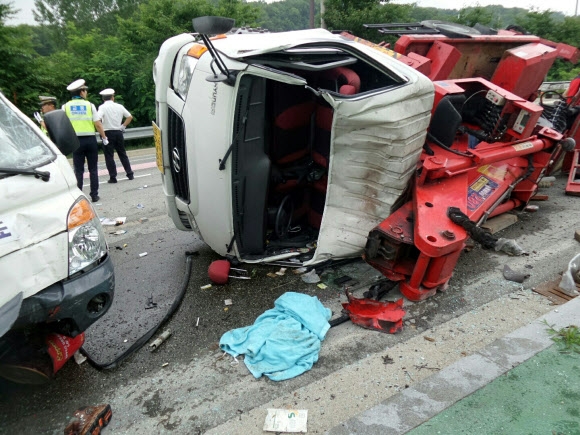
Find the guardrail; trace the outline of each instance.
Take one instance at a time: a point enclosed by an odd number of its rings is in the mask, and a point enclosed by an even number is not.
[[[540,86],[539,90],[544,92],[554,90],[566,90],[569,86],[570,85],[570,81],[561,81],[557,82],[545,82]]]
[[[124,139],[127,140],[140,139],[153,138],[153,127],[136,127],[134,128],[127,128],[124,133]],[[102,142],[99,134],[96,133],[98,143]]]

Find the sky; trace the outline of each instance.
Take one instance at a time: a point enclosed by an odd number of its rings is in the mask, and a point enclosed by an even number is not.
[[[417,6],[428,7],[435,7],[449,9],[460,9],[464,7],[480,5],[485,6],[495,4],[500,4],[506,8],[517,7],[532,9],[542,11],[550,7],[551,10],[558,11],[571,16],[575,14],[578,0],[561,0],[552,4],[545,0],[416,0]],[[34,0],[0,0],[0,3],[12,3],[13,9],[21,9],[12,19],[7,21],[8,25],[29,24],[36,24],[32,15],[32,9],[34,9]],[[407,0],[391,0],[395,3],[410,3],[413,1]]]

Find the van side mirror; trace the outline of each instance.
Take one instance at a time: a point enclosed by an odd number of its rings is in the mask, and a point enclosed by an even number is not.
[[[201,34],[207,34],[214,35],[226,33],[232,29],[235,23],[235,20],[230,18],[214,16],[205,16],[203,17],[199,17],[192,20],[193,24],[194,31],[195,31]]]
[[[207,76],[206,80],[210,82],[223,82],[231,86],[235,85],[235,75],[230,72],[222,59],[213,45],[208,35],[222,34],[230,31],[235,23],[234,19],[224,17],[208,16],[196,18],[192,20],[193,26],[206,46],[219,70],[220,74],[215,71],[213,67],[213,62],[210,66],[214,75]]]
[[[78,149],[80,145],[79,140],[73,127],[69,119],[63,110],[58,109],[47,113],[44,116],[44,121],[50,138],[64,155],[70,154]]]

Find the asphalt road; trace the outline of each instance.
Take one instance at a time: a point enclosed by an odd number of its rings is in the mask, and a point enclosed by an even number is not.
[[[173,330],[171,338],[152,354],[145,346],[115,369],[98,371],[88,364],[67,363],[50,384],[42,386],[21,386],[0,381],[0,433],[61,433],[72,413],[81,406],[110,402],[114,417],[104,433],[235,433],[244,434],[261,433],[267,407],[292,407],[309,410],[309,433],[321,433],[419,379],[429,370],[419,371],[406,364],[439,361],[439,366],[493,339],[496,335],[524,324],[551,308],[545,299],[532,293],[530,288],[559,275],[579,248],[573,236],[580,219],[579,198],[564,196],[564,178],[541,192],[549,194],[551,200],[539,203],[539,212],[520,214],[518,223],[503,231],[500,236],[516,239],[531,255],[513,257],[476,248],[462,256],[447,291],[419,303],[407,303],[404,331],[395,335],[383,334],[346,323],[330,330],[323,344],[319,360],[310,371],[294,379],[277,383],[264,378],[255,380],[244,366],[222,355],[217,345],[222,334],[231,329],[252,324],[256,317],[273,306],[274,300],[286,291],[297,291],[316,296],[335,313],[339,313],[344,296],[338,286],[332,284],[333,278],[347,274],[358,278],[361,283],[356,296],[382,276],[363,262],[328,271],[322,278],[330,286],[323,290],[290,273],[278,278],[267,277],[272,267],[247,267],[256,276],[250,281],[239,280],[205,290],[199,288],[208,283],[207,267],[217,256],[192,234],[175,230],[165,211],[160,176],[154,164],[154,150],[142,150],[131,154],[136,177],[130,181],[119,175],[119,184],[106,184],[107,175],[101,176],[100,201],[96,208],[101,217],[127,217],[126,223],[119,228],[128,232],[119,236],[108,235],[110,246],[138,246],[144,239],[174,241],[173,262],[183,264],[185,250],[197,251],[187,291],[177,312],[164,327]],[[115,263],[116,274],[145,283],[152,277],[162,273],[161,253],[148,249],[149,267],[136,269],[135,261]],[[429,343],[419,336],[438,330],[446,331],[446,355],[430,356]],[[515,270],[526,270],[532,275],[523,285],[504,280],[501,271],[505,263]],[[380,373],[371,363],[397,353],[403,365],[398,371],[379,362]],[[127,256],[138,256],[139,250],[127,250]],[[231,299],[234,305],[224,306],[224,299]]]

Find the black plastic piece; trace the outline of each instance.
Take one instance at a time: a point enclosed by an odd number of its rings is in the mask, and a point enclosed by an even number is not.
[[[267,195],[271,168],[271,162],[265,151],[266,147],[265,131],[266,89],[266,79],[247,75],[241,79],[236,105],[234,128],[238,129],[234,143],[231,160],[232,170],[232,190],[234,229],[238,249],[243,254],[262,254],[265,248]]]
[[[233,28],[235,24],[235,20],[231,18],[215,16],[204,16],[192,19],[193,29],[201,34],[223,34],[229,32]]]
[[[44,121],[50,138],[56,145],[63,155],[67,155],[72,153],[80,147],[79,140],[69,119],[64,111],[59,109],[49,112],[44,115]]]

